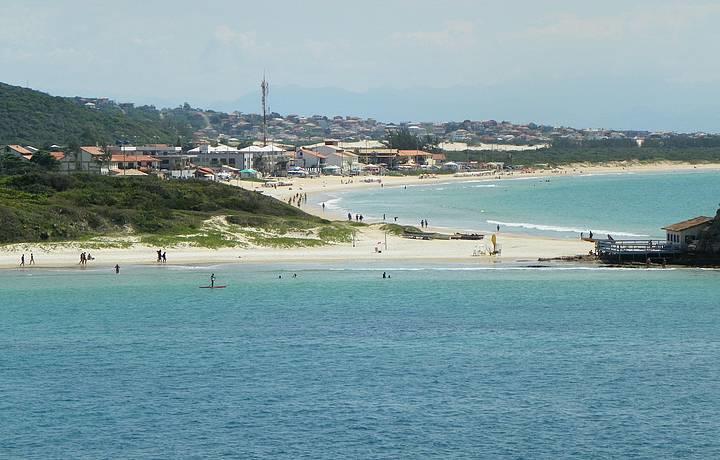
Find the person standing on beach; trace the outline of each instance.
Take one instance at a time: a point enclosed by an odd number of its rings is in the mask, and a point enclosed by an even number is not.
[[[21,256],[20,262],[20,266],[23,267],[25,266],[25,256],[23,253]]]
[[[34,257],[33,253],[31,251],[29,265],[33,265],[35,264]]]

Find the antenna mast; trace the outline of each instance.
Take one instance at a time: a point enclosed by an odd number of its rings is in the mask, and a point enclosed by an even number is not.
[[[261,84],[262,100],[263,125],[263,146],[267,146],[267,98],[269,90],[269,85],[264,74],[263,79]]]

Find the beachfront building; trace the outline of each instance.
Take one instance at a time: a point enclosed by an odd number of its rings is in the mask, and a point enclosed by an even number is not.
[[[431,161],[432,157],[432,153],[426,152],[422,150],[398,150],[397,157],[398,155],[398,165],[413,166],[418,167],[427,164]]]
[[[326,157],[325,168],[333,167],[334,169],[339,168],[340,173],[349,173],[360,169],[359,156],[339,146],[339,141],[333,140],[327,140],[324,143],[306,147],[305,148],[310,149]]]
[[[128,175],[129,170],[136,170],[146,174],[152,171],[156,171],[159,167],[160,161],[153,156],[122,153],[124,154],[112,154],[109,165],[110,173],[116,175]]]
[[[378,147],[369,147],[367,148],[360,148],[356,149],[358,153],[360,162],[364,164],[382,165],[389,169],[394,169],[398,162],[397,149],[384,148]]]
[[[321,173],[326,164],[327,157],[324,155],[309,149],[302,148],[298,148],[295,153],[294,158],[289,166],[302,168],[309,172]]]
[[[244,169],[247,167],[252,167],[252,160],[253,154],[250,152],[242,152],[236,148],[221,144],[214,146],[208,144],[204,144],[188,151],[187,154],[195,156],[198,165],[213,167],[219,167],[223,165],[227,165],[239,169]]]
[[[244,156],[244,164],[242,169],[256,169],[263,173],[277,175],[285,173],[289,162],[292,156],[292,152],[289,152],[281,146],[273,144],[269,144],[264,146],[252,145],[239,150]]]
[[[691,245],[695,245],[700,238],[701,233],[708,228],[709,228],[713,221],[713,218],[705,216],[701,216],[684,221],[664,227],[663,228],[666,232],[666,241],[671,244],[674,248],[685,250]]]
[[[182,148],[178,146],[174,146],[166,144],[149,144],[135,147],[135,155],[150,156],[156,158],[159,162],[159,169],[170,171],[181,171],[193,169],[193,162],[198,156],[188,153],[183,153]]]

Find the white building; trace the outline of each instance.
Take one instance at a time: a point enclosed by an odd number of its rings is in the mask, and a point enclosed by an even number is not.
[[[683,249],[687,249],[689,245],[695,243],[699,238],[702,231],[708,228],[713,221],[712,217],[700,216],[695,218],[664,227],[663,230],[666,230],[666,241],[676,247]]]
[[[280,146],[272,144],[264,146],[251,145],[240,150],[245,157],[245,165],[242,169],[258,169],[265,173],[271,173],[276,174],[281,171],[285,171],[287,164],[291,158],[291,152]]]
[[[182,153],[182,147],[165,144],[149,144],[135,147],[135,153],[139,155],[143,155],[155,157],[159,160],[159,168],[163,170],[186,170],[191,169],[191,165],[198,155]]]
[[[223,165],[228,165],[240,169],[252,167],[252,160],[253,154],[250,152],[242,152],[236,148],[221,144],[214,146],[205,144],[188,151],[187,154],[195,156],[197,164],[205,166],[215,167],[219,167]]]
[[[341,147],[339,142],[334,140],[328,140],[323,143],[304,147],[304,149],[311,150],[325,156],[324,167],[332,166],[340,168],[340,173],[349,173],[353,170],[359,170],[360,168],[359,156]]]

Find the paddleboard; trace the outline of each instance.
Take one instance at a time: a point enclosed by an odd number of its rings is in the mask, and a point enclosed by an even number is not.
[[[199,288],[216,289],[226,288],[228,286],[224,285],[219,285],[217,286],[199,286]]]

